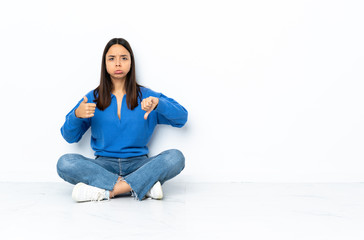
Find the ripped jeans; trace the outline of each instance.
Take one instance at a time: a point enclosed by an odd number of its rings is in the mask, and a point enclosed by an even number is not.
[[[120,175],[125,182],[129,184],[136,199],[142,200],[151,187],[158,181],[162,184],[166,181],[178,175],[184,169],[185,163],[185,159],[183,155],[179,150],[172,149],[163,152],[155,156],[151,157],[144,155],[125,159],[99,156],[94,159],[87,158],[79,154],[66,154],[60,157],[57,163],[57,171],[59,176],[66,181],[72,184],[76,184],[80,182],[106,190],[112,191]]]

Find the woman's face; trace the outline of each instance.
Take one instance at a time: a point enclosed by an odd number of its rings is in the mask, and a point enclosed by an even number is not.
[[[115,44],[111,46],[106,54],[106,58],[105,60],[107,73],[108,72],[113,80],[125,80],[126,76],[130,70],[131,64],[131,59],[129,51],[123,46],[118,44]]]

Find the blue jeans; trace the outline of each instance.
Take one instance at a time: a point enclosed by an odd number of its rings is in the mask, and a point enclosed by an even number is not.
[[[57,164],[57,171],[59,176],[66,181],[72,184],[76,184],[80,182],[106,190],[112,191],[120,175],[125,182],[129,184],[135,197],[139,200],[142,200],[151,187],[158,181],[162,184],[166,181],[176,176],[184,169],[185,163],[185,159],[183,155],[179,150],[171,149],[152,157],[145,155],[125,159],[99,156],[94,159],[87,158],[79,154],[66,154],[60,157]]]

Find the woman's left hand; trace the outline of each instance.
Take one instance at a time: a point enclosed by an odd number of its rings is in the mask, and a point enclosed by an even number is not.
[[[142,110],[146,111],[145,115],[144,116],[145,121],[152,110],[153,111],[155,109],[159,102],[159,98],[153,97],[149,97],[144,99],[143,99],[141,103]]]

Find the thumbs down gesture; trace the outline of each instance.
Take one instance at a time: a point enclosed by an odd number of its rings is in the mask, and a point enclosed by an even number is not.
[[[149,97],[142,100],[141,105],[142,110],[146,111],[145,116],[144,114],[144,119],[147,120],[149,114],[155,109],[159,102],[159,98],[153,97]]]

